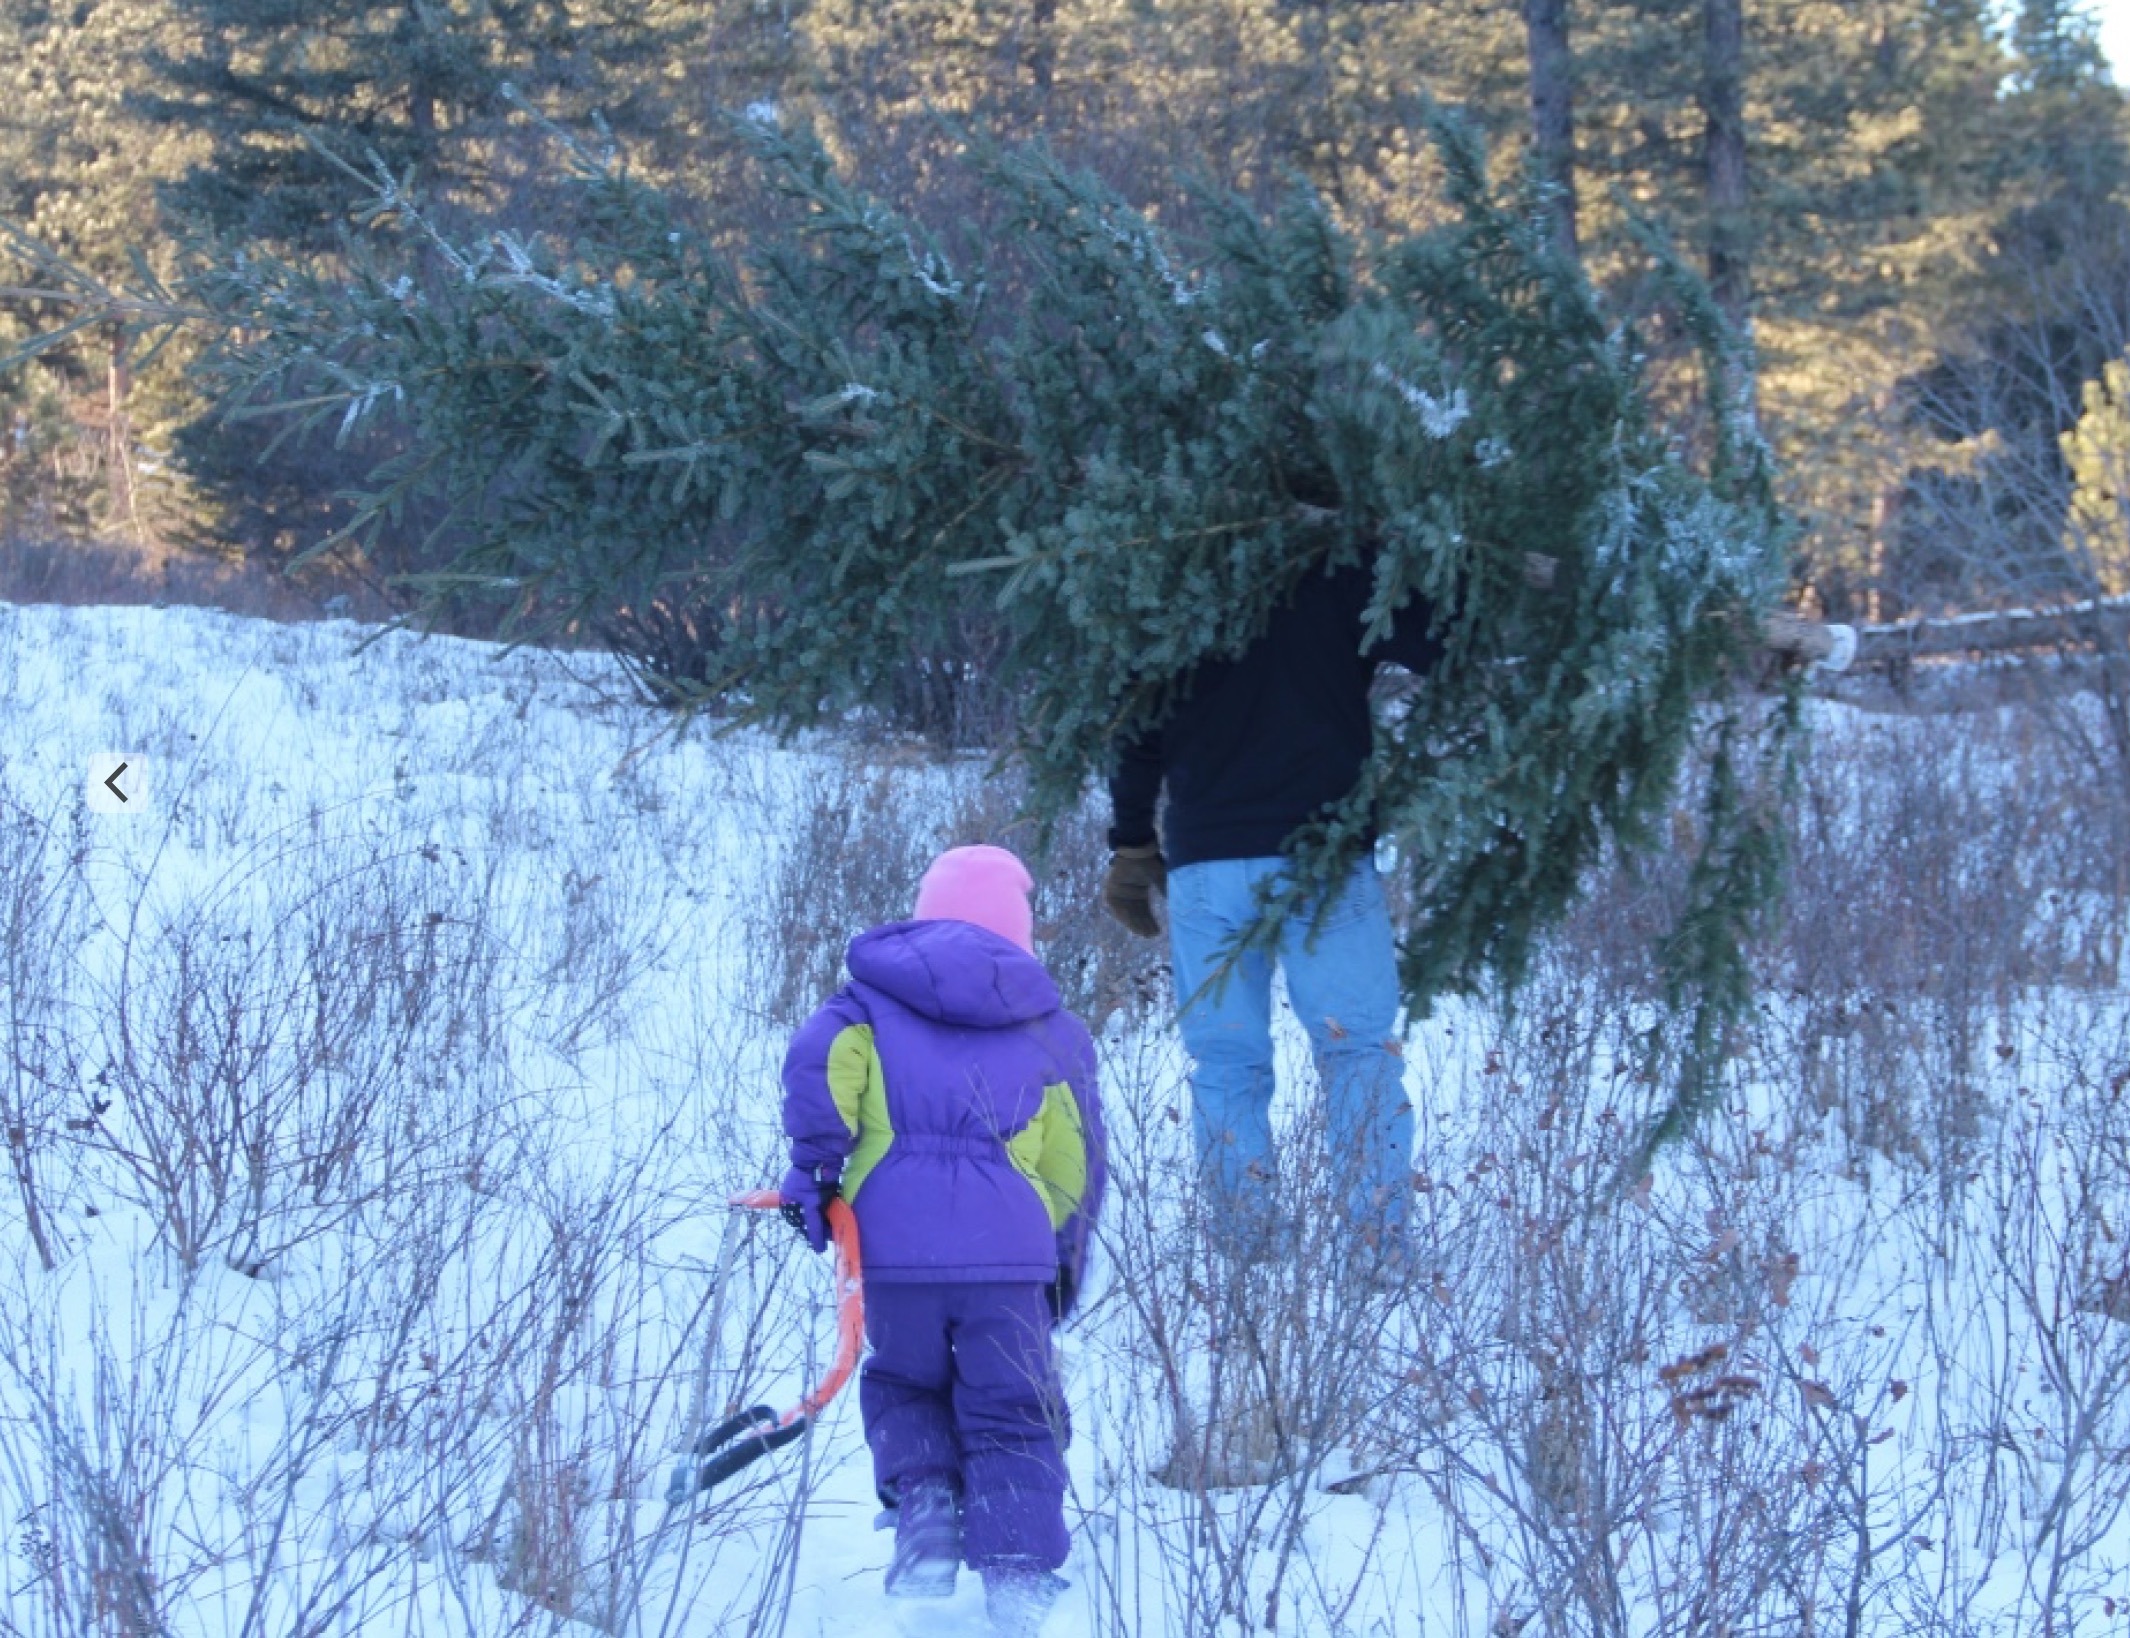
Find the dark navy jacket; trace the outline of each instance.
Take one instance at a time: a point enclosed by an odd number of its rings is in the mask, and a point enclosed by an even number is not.
[[[1378,664],[1388,660],[1424,674],[1440,655],[1441,644],[1431,633],[1434,607],[1416,598],[1398,613],[1388,636],[1364,651],[1361,636],[1373,579],[1367,567],[1355,566],[1309,575],[1271,619],[1266,631],[1237,658],[1203,662],[1180,684],[1177,702],[1159,727],[1119,742],[1111,784],[1114,848],[1155,841],[1155,808],[1165,781],[1169,800],[1160,840],[1170,869],[1207,860],[1276,856],[1294,831],[1352,792],[1373,745],[1369,690]]]

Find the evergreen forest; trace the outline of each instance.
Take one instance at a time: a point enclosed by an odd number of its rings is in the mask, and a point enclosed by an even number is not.
[[[1164,222],[1188,230],[1193,192],[1209,183],[1269,203],[1300,182],[1358,239],[1424,230],[1447,209],[1427,122],[1443,106],[1470,120],[1501,177],[1532,167],[1550,181],[1556,239],[1622,307],[1654,315],[1643,340],[1659,360],[1687,342],[1651,284],[1647,232],[1666,234],[1758,347],[1757,399],[1783,505],[1799,526],[1794,596],[1831,619],[1875,619],[2130,586],[2130,547],[2110,505],[2123,410],[2108,370],[2130,341],[2124,109],[2084,9],[2072,0],[1482,0],[904,0],[879,8],[828,0],[450,0],[69,0],[23,0],[0,10],[0,216],[41,248],[111,281],[170,269],[184,246],[254,247],[327,261],[342,254],[369,193],[334,164],[383,165],[464,230],[553,228],[575,209],[553,127],[622,161],[720,240],[745,239],[764,207],[745,183],[745,110],[813,130],[844,175],[926,224],[964,225],[987,209],[952,156],[972,128],[1005,145],[1038,144]],[[0,375],[0,501],[10,531],[288,556],[342,523],[332,496],[363,454],[284,446],[261,461],[272,431],[211,416],[180,337],[153,357],[120,324],[86,323],[27,370]],[[74,316],[17,292],[0,303],[0,343]],[[388,571],[420,569],[423,518],[380,543]],[[34,292],[38,267],[18,256],[0,282]]]
[[[969,178],[949,161],[957,120],[1011,144],[1037,141],[1164,219],[1180,219],[1193,178],[1269,198],[1304,180],[1350,233],[1410,232],[1444,209],[1426,119],[1439,103],[1473,119],[1500,174],[1533,163],[1555,184],[1558,240],[1627,303],[1650,272],[1637,229],[1653,223],[1700,265],[1759,348],[1759,399],[1785,505],[1801,523],[1797,594],[1832,618],[1873,618],[2127,584],[2120,523],[2100,528],[2092,561],[2063,546],[2079,486],[2106,493],[2121,408],[2106,375],[2126,338],[2124,107],[2083,9],[2071,0],[1871,0],[1488,0],[1111,4],[1106,0],[706,3],[409,4],[347,0],[297,6],[253,0],[24,0],[0,14],[0,216],[64,258],[115,279],[188,243],[256,244],[332,259],[365,198],[321,149],[364,167],[371,154],[464,225],[553,226],[564,160],[538,121],[623,151],[629,170],[726,235],[749,229],[731,208],[744,155],[728,116],[752,108],[816,130],[842,172],[930,223],[970,217]],[[0,385],[0,494],[12,530],[286,554],[332,527],[332,463],[309,451],[259,462],[264,431],[209,421],[179,346],[134,359],[118,326],[90,326]],[[51,310],[11,297],[0,335],[50,329]],[[16,265],[8,283],[36,289],[34,266]]]

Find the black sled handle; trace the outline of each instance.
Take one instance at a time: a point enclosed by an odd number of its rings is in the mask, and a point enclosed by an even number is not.
[[[693,1486],[686,1485],[686,1465],[676,1475],[676,1490],[694,1494],[708,1490],[738,1474],[763,1456],[794,1442],[810,1431],[812,1417],[801,1415],[782,1423],[770,1407],[758,1405],[742,1412],[709,1431],[697,1443],[694,1455],[711,1458],[695,1472]]]
[[[759,1458],[801,1438],[855,1370],[863,1342],[863,1308],[857,1223],[847,1203],[839,1198],[828,1201],[827,1216],[836,1252],[837,1352],[824,1379],[796,1407],[782,1415],[760,1404],[724,1421],[697,1441],[691,1458],[711,1457],[698,1471],[690,1460],[677,1466],[668,1482],[667,1505],[675,1507],[741,1472]],[[783,1205],[778,1191],[759,1190],[733,1197],[731,1205],[772,1210]]]

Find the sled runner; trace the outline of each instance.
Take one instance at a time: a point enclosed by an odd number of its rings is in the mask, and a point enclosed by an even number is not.
[[[834,1249],[837,1332],[836,1352],[821,1382],[781,1416],[766,1404],[750,1407],[708,1431],[696,1444],[690,1461],[675,1469],[666,1500],[674,1506],[735,1476],[763,1456],[803,1437],[853,1373],[863,1345],[864,1326],[860,1253],[856,1221],[847,1203],[836,1198],[828,1204],[827,1215]],[[740,1208],[776,1210],[784,1203],[776,1190],[758,1190],[732,1197],[730,1204]]]

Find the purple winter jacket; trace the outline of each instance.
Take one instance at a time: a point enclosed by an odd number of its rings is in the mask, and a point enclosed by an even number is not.
[[[1052,1281],[1063,1270],[1077,1287],[1105,1181],[1105,1149],[1092,1040],[1039,961],[1009,940],[967,921],[927,920],[886,924],[858,936],[846,953],[851,980],[798,1030],[783,1065],[783,1123],[794,1166],[835,1176],[858,1221],[865,1278],[899,1282]]]

